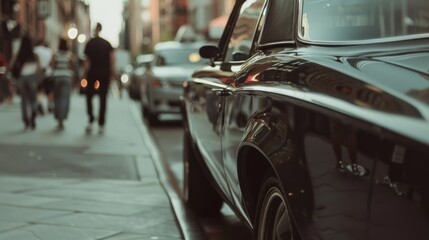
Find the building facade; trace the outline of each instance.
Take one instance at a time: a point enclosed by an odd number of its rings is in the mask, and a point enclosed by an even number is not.
[[[87,2],[80,0],[2,0],[0,6],[1,31],[0,44],[0,52],[10,60],[19,47],[20,41],[20,36],[25,33],[30,35],[35,40],[42,39],[46,41],[52,49],[57,50],[59,37],[67,37],[67,31],[70,26],[71,22],[75,23],[79,32],[89,36],[89,8]],[[69,39],[72,46],[76,40]]]

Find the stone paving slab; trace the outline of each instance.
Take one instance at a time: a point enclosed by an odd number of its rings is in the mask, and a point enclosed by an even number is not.
[[[97,213],[102,214],[119,215],[126,216],[149,211],[154,208],[153,206],[133,204],[133,205],[129,204],[125,204],[111,203],[91,201],[73,200],[65,200],[61,201],[55,202],[47,204],[38,206],[44,209],[58,210],[78,212]]]
[[[0,173],[31,176],[62,177],[99,178],[122,179],[136,179],[139,177],[137,172],[135,160],[132,155],[115,155],[103,153],[104,154],[85,154],[86,147],[61,146],[51,147],[52,146],[10,145],[1,144],[0,147]]]
[[[160,218],[159,217],[153,218],[153,215],[149,217],[146,213],[138,215],[128,216],[110,215],[102,214],[80,213],[74,214],[37,220],[37,224],[38,223],[53,225],[68,226],[80,228],[101,229],[114,229],[126,232],[137,232],[144,233],[150,228],[155,227],[162,223],[168,222],[174,225],[174,219],[170,219]]]
[[[53,180],[48,178],[37,178],[37,181],[33,178],[13,176],[0,176],[0,192],[12,192],[17,193],[32,190],[44,189],[57,186],[73,183],[79,181],[75,179],[59,179],[57,178]]]
[[[41,197],[37,196],[32,196],[20,193],[8,193],[0,192],[0,204],[3,205],[19,206],[24,207],[33,207],[38,206],[44,204],[51,204],[59,200],[56,198]]]
[[[139,235],[127,233],[123,233],[125,234],[121,234],[111,237],[104,239],[107,240],[162,240],[177,240],[182,238],[175,237],[171,237],[152,235]]]
[[[17,207],[0,205],[0,221],[5,222],[5,221],[18,222],[32,222],[43,219],[55,217],[59,217],[71,214],[71,212],[64,211],[46,210],[31,208]]]
[[[128,233],[120,238],[155,239],[181,239],[181,235],[178,230],[176,221],[169,202],[166,198],[162,189],[156,179],[148,178],[146,182],[127,180],[100,180],[96,179],[70,180],[58,179],[63,184],[56,184],[50,185],[46,179],[40,178],[18,178],[19,192],[0,192],[0,239],[39,239],[71,239],[75,240],[86,239],[115,239],[118,234]],[[13,184],[16,177],[0,176],[0,186],[6,184]],[[22,187],[30,182],[37,190]],[[14,198],[17,202],[13,203]]]
[[[12,229],[24,227],[24,226],[28,226],[29,225],[24,223],[10,222],[4,222],[0,221],[0,232],[7,230],[11,230]]]
[[[158,192],[150,193],[143,192],[137,195],[132,193],[120,194],[113,192],[90,191],[77,189],[78,190],[70,189],[65,189],[57,188],[59,189],[42,190],[38,190],[31,192],[31,195],[36,196],[54,197],[58,197],[66,199],[89,200],[95,201],[115,203],[132,204],[136,204],[143,203],[147,205],[160,206],[164,206],[170,202],[162,195],[162,192]]]
[[[27,227],[21,228],[17,230],[4,233],[0,234],[0,240],[9,240],[13,239],[20,240],[39,240],[44,239],[67,240],[85,240],[104,239],[107,237],[112,236],[119,233],[117,231],[107,230],[83,229],[79,228],[68,227],[64,227],[45,225],[35,225]]]

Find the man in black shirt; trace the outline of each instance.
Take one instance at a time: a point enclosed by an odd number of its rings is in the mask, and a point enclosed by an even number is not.
[[[115,80],[114,65],[115,58],[114,55],[114,50],[109,42],[99,36],[99,34],[102,29],[102,25],[98,22],[95,29],[95,37],[89,40],[85,48],[84,52],[86,56],[84,64],[84,77],[88,82],[88,87],[86,91],[86,98],[87,112],[89,119],[89,123],[86,129],[87,133],[92,131],[92,125],[95,119],[93,112],[92,97],[98,93],[100,101],[98,121],[99,127],[99,132],[102,133],[104,129],[107,96],[110,80]]]

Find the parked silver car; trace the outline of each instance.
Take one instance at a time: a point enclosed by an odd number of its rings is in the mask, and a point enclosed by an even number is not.
[[[162,42],[155,45],[154,52],[154,58],[148,70],[142,78],[141,85],[141,103],[143,114],[148,120],[149,124],[153,124],[157,121],[160,114],[165,113],[175,113],[180,114],[180,97],[183,93],[183,83],[191,78],[192,73],[197,69],[208,64],[208,60],[200,57],[199,52],[199,48],[207,43],[201,42],[184,43],[171,41],[169,42]]]
[[[136,57],[135,66],[130,74],[129,79],[129,84],[128,90],[130,98],[134,100],[139,100],[141,97],[140,92],[141,94],[141,84],[144,80],[145,74],[147,70],[154,58],[153,54],[143,54]]]

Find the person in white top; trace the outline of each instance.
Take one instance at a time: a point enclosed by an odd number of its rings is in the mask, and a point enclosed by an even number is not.
[[[47,104],[48,112],[52,110],[53,101],[52,98],[53,82],[49,81],[50,71],[50,63],[53,56],[53,52],[51,48],[49,48],[47,42],[40,38],[37,42],[34,48],[34,51],[37,55],[39,59],[43,74],[42,80],[38,87],[38,92],[37,96],[38,106],[39,113],[44,114],[43,101],[43,95],[46,95],[47,99]]]
[[[54,115],[58,123],[57,130],[62,131],[64,128],[64,124],[63,122],[67,117],[69,109],[69,105],[72,86],[72,82],[74,75],[73,67],[74,63],[74,59],[68,47],[67,42],[64,38],[60,38],[58,51],[53,57],[51,63],[53,79],[54,79],[54,86],[53,90],[54,96]]]
[[[35,129],[36,125],[35,120],[37,112],[37,103],[36,96],[38,84],[40,82],[42,71],[40,64],[39,58],[34,52],[32,41],[29,35],[24,34],[21,40],[21,44],[18,52],[16,56],[12,62],[12,64],[18,64],[20,67],[18,85],[20,91],[21,99],[21,103],[22,119],[25,125],[25,129]]]

